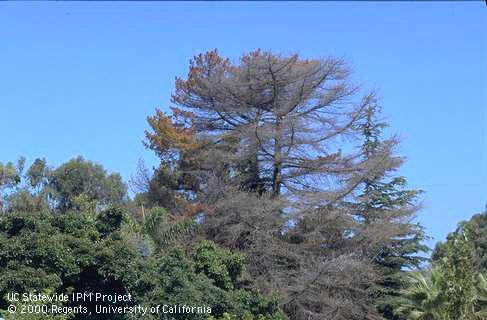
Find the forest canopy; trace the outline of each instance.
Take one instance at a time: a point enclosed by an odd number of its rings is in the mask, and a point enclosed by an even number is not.
[[[385,136],[384,130],[388,125],[381,113],[380,101],[374,92],[365,92],[351,80],[351,69],[346,61],[333,57],[313,59],[258,50],[244,54],[235,62],[213,50],[196,56],[190,60],[187,77],[177,78],[168,113],[158,109],[147,117],[144,145],[160,159],[156,167],[148,168],[139,162],[136,175],[126,184],[118,173],[110,173],[100,164],[78,157],[56,167],[49,166],[45,159],[36,159],[27,169],[25,159],[0,164],[0,310],[8,309],[8,292],[51,293],[89,292],[132,294],[135,300],[124,305],[153,306],[163,304],[205,305],[211,307],[211,314],[145,315],[144,319],[332,320],[426,319],[431,320],[484,319],[487,305],[486,258],[486,213],[479,214],[450,235],[445,243],[436,245],[431,264],[426,257],[429,250],[424,241],[429,238],[415,217],[421,208],[422,190],[408,188],[407,179],[397,173],[405,159],[396,153],[399,140],[394,136]],[[58,315],[59,319],[135,319],[127,314],[94,315],[78,314]],[[6,319],[53,319],[42,315],[13,315],[4,311]],[[136,191],[132,197],[128,193],[128,183]],[[88,311],[94,311],[95,305],[87,304]]]

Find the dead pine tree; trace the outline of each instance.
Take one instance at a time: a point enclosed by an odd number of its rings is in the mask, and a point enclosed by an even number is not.
[[[375,263],[375,258],[385,242],[396,235],[393,227],[369,230],[358,216],[356,203],[361,201],[365,182],[401,166],[402,161],[393,155],[394,143],[383,143],[381,148],[367,155],[362,147],[364,127],[371,107],[378,102],[374,92],[364,94],[350,79],[351,70],[343,60],[331,57],[323,59],[302,59],[298,55],[284,56],[259,50],[245,54],[236,62],[221,57],[216,50],[196,56],[191,60],[187,77],[176,79],[176,89],[172,97],[173,113],[169,115],[159,112],[149,118],[150,129],[146,133],[146,145],[160,156],[162,165],[177,173],[182,185],[190,187],[180,194],[189,202],[198,203],[206,236],[226,246],[246,252],[251,280],[262,289],[280,293],[282,305],[292,319],[382,319],[375,306],[375,283],[381,275]]]

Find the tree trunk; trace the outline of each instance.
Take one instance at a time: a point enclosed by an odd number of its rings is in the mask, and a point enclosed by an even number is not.
[[[274,161],[273,180],[273,184],[272,191],[274,197],[280,195],[281,190],[282,174],[281,169],[282,171],[282,163],[281,130],[281,118],[279,115],[276,120],[275,132],[274,141],[275,145],[274,146]]]

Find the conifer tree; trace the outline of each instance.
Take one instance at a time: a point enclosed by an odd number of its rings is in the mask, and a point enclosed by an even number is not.
[[[394,319],[393,311],[395,298],[405,286],[404,270],[417,268],[428,259],[420,255],[421,252],[426,253],[430,250],[422,243],[427,237],[422,226],[414,222],[415,214],[419,208],[418,199],[422,191],[406,189],[406,181],[405,177],[394,175],[395,168],[389,168],[379,174],[371,175],[364,179],[362,196],[358,204],[358,217],[364,224],[379,223],[386,228],[395,229],[394,235],[387,239],[377,251],[374,261],[379,267],[383,276],[378,283],[381,298],[378,307],[386,318]],[[382,140],[382,133],[387,124],[378,120],[380,109],[378,105],[374,104],[367,109],[367,115],[362,127],[364,140],[362,148],[364,157],[368,158],[380,153],[388,145],[394,146],[398,143],[396,139]],[[403,160],[397,157],[398,162]]]
[[[172,197],[182,198],[198,209],[203,235],[227,247],[245,252],[250,274],[262,290],[277,290],[282,296],[281,304],[291,319],[371,319],[380,319],[374,303],[375,283],[382,279],[384,271],[378,272],[378,261],[390,256],[388,268],[396,270],[412,262],[418,239],[412,240],[415,231],[410,219],[416,211],[414,200],[418,192],[401,190],[405,179],[382,180],[386,175],[399,167],[403,160],[393,155],[396,140],[374,141],[377,128],[370,128],[369,143],[377,146],[361,147],[364,125],[377,101],[373,92],[360,95],[359,88],[351,83],[349,69],[344,61],[332,57],[324,59],[302,59],[298,55],[284,56],[258,50],[242,56],[236,64],[212,51],[197,56],[191,60],[187,79],[178,78],[172,100],[176,106],[169,115],[159,112],[149,118],[150,130],[146,132],[146,145],[157,153],[161,160],[161,166],[172,178],[164,181],[174,181]]]

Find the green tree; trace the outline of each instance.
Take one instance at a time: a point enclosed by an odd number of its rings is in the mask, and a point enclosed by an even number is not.
[[[91,292],[105,294],[132,294],[134,301],[119,303],[117,307],[136,303],[145,306],[184,304],[191,306],[210,306],[212,314],[170,314],[166,319],[180,319],[203,320],[210,316],[220,318],[226,313],[239,320],[250,315],[252,319],[284,320],[284,316],[275,297],[262,295],[242,281],[244,269],[242,256],[217,247],[214,243],[203,242],[187,252],[173,247],[160,252],[153,250],[153,242],[121,207],[111,207],[95,214],[91,212],[69,211],[57,215],[47,212],[8,212],[0,216],[0,298],[0,309],[6,310],[8,303],[5,299],[7,293],[42,292],[62,293],[81,292]],[[76,314],[73,319],[107,319],[111,320],[128,319],[130,315]],[[84,306],[94,312],[94,302],[84,302]],[[44,318],[26,317],[17,319],[36,320]],[[77,302],[69,302],[64,306],[75,306]],[[147,320],[163,316],[146,316]]]
[[[469,228],[460,228],[454,236],[450,236],[444,247],[444,256],[436,262],[429,278],[425,278],[423,275],[415,273],[411,278],[410,286],[403,293],[403,299],[397,311],[408,316],[408,319],[451,320],[477,320],[484,319],[487,311],[486,302],[486,282],[484,276],[476,271],[473,264],[474,254],[473,242],[469,238]]]
[[[475,286],[476,292],[475,302],[476,300],[475,307],[475,315],[480,319],[486,319],[487,317],[487,281],[486,277],[482,274],[478,274],[478,275]]]
[[[428,238],[422,226],[414,222],[417,212],[420,208],[418,200],[423,191],[406,189],[406,178],[401,176],[394,176],[395,167],[387,167],[387,170],[371,170],[371,174],[363,180],[363,193],[357,204],[357,215],[359,219],[364,221],[364,225],[378,223],[383,227],[395,230],[391,233],[384,233],[389,238],[380,243],[382,247],[378,248],[375,261],[381,270],[383,277],[378,281],[380,297],[378,307],[387,319],[397,319],[393,312],[395,299],[406,284],[405,277],[405,270],[417,269],[428,259],[420,255],[430,250],[423,242]],[[376,105],[371,105],[367,110],[367,115],[362,126],[364,142],[362,146],[364,157],[369,158],[382,154],[384,150],[397,144],[396,138],[385,140],[381,138],[383,130],[387,127],[387,123],[378,121],[380,108]],[[394,157],[390,159],[384,158],[384,161],[395,161],[402,162],[402,158]]]
[[[0,200],[3,211],[34,211],[49,210],[66,211],[72,209],[98,211],[111,205],[124,204],[127,200],[127,188],[118,173],[107,173],[103,166],[84,159],[81,157],[77,157],[54,169],[48,166],[45,159],[36,159],[25,173],[23,169],[26,160],[22,157],[15,167],[11,162],[4,166],[0,163]]]
[[[487,273],[487,211],[476,214],[469,220],[461,222],[456,230],[448,235],[447,239],[456,237],[464,228],[468,228],[469,232],[469,241],[473,242],[474,250],[474,266],[477,271],[483,273]],[[440,261],[445,255],[446,243],[438,242],[432,255],[433,261]]]
[[[36,159],[26,172],[24,172],[23,167],[25,163],[25,159],[21,158],[17,166],[16,175],[16,183],[7,186],[9,191],[5,198],[6,205],[3,209],[10,211],[20,210],[21,211],[38,211],[49,208],[49,188],[47,187],[49,172],[50,172],[44,159]]]
[[[474,319],[475,290],[474,283],[476,276],[473,264],[473,244],[468,238],[468,231],[465,229],[455,237],[450,239],[445,252],[445,256],[440,263],[441,269],[443,274],[444,280],[441,287],[445,296],[445,308],[448,320],[467,320]]]
[[[16,166],[11,162],[4,164],[0,162],[0,212],[2,212],[6,209],[5,206],[5,195],[4,193],[6,189],[10,189],[14,187],[20,183],[23,166],[25,162],[25,158],[20,158]]]
[[[102,207],[112,204],[119,204],[125,202],[127,195],[127,188],[118,173],[114,173],[108,174],[100,164],[96,164],[81,157],[78,157],[69,161],[52,171],[49,177],[49,186],[52,191],[52,196],[57,208],[63,211],[83,207],[82,205],[90,202]]]

